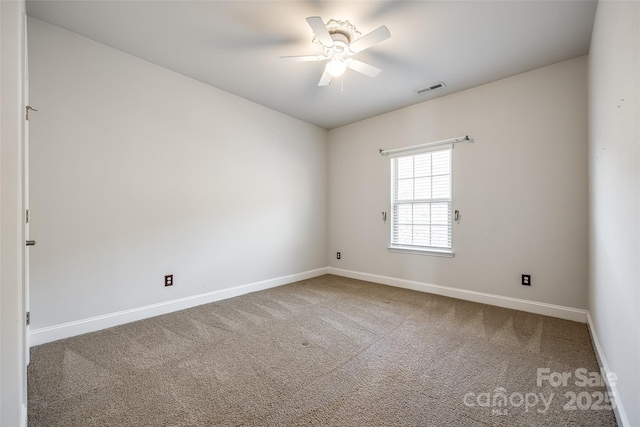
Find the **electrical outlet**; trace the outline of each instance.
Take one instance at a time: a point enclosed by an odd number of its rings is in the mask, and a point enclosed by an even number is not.
[[[165,275],[165,287],[174,285],[173,284],[173,275]]]
[[[337,259],[341,259],[341,253],[339,252],[337,252],[337,256],[336,254]]]
[[[522,279],[521,284],[525,286],[531,286],[531,275],[526,274],[522,274]]]

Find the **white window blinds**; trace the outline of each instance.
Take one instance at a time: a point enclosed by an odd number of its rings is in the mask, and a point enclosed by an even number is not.
[[[399,155],[391,159],[392,195],[392,214],[391,247],[424,250],[450,250],[452,238],[452,224],[451,205],[452,201],[451,182],[451,146],[441,149],[409,155]]]

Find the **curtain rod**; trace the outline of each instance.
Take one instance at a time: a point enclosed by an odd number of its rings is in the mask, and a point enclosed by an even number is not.
[[[438,141],[422,144],[394,149],[387,150],[379,149],[380,155],[387,155],[407,151],[423,148],[440,145],[449,144],[467,141],[472,142],[474,141],[467,135],[460,137],[452,138],[445,140]]]

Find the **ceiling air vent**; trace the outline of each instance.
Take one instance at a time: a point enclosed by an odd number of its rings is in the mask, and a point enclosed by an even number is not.
[[[421,95],[422,94],[439,89],[446,87],[445,83],[441,81],[431,86],[417,90],[417,94]]]

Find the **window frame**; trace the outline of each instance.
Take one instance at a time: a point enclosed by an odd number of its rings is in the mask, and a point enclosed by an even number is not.
[[[390,242],[388,248],[389,252],[414,254],[443,257],[454,257],[453,242],[453,144],[444,144],[436,146],[407,151],[393,155],[390,159],[391,203]],[[448,227],[447,231],[450,237],[450,247],[423,246],[421,245],[405,245],[398,243],[394,243],[394,232],[397,228],[396,217],[397,210],[396,205],[401,204],[407,204],[405,199],[401,203],[397,200],[398,186],[398,170],[397,163],[399,158],[408,157],[412,157],[429,152],[433,153],[440,151],[449,151],[449,187],[450,189],[449,198],[411,199],[409,201],[412,205],[419,203],[429,203],[448,202]]]

